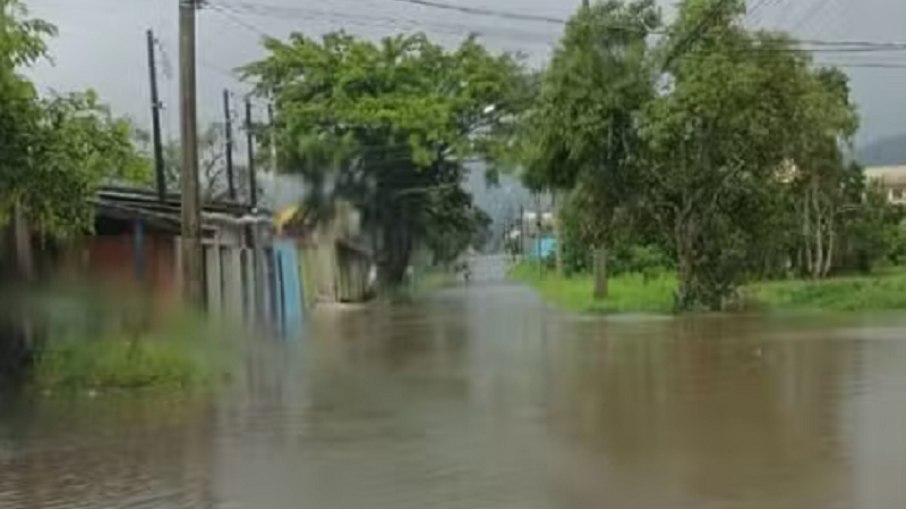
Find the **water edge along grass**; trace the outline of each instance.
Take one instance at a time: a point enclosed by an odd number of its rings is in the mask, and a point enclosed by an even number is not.
[[[741,308],[746,309],[767,311],[840,312],[875,311],[906,309],[906,268],[890,268],[870,275],[837,277],[822,280],[796,279],[754,282],[741,289]],[[536,264],[518,264],[508,272],[511,279],[523,282],[533,287],[547,300],[567,311],[601,313],[673,313],[677,283],[676,276],[668,272],[647,276],[636,274],[625,274],[610,278],[610,297],[597,302],[593,298],[593,277],[587,274],[563,277],[550,270],[540,271]]]
[[[906,309],[906,271],[902,268],[891,268],[871,275],[839,277],[822,280],[788,280],[753,283],[744,289],[745,298],[753,307],[770,310],[833,311],[876,311]]]
[[[537,289],[544,298],[562,309],[575,312],[612,313],[672,313],[674,309],[674,299],[677,283],[675,275],[668,272],[662,272],[646,276],[641,274],[623,274],[609,279],[609,298],[602,300],[594,300],[593,295],[594,282],[591,275],[584,274],[567,277],[560,276],[549,270],[540,271],[537,264],[524,263],[513,266],[509,272],[510,278],[530,285]]]

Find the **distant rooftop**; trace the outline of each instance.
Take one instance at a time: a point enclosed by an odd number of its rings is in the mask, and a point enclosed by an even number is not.
[[[869,167],[865,169],[865,176],[870,180],[879,180],[887,184],[898,184],[906,185],[906,165],[902,165],[900,166],[883,166]]]

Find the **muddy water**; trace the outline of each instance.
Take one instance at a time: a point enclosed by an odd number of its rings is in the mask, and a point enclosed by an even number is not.
[[[7,508],[424,508],[834,508],[901,509],[906,506],[906,319],[896,315],[805,318],[711,317],[664,319],[633,317],[605,320],[562,315],[549,309],[524,287],[488,283],[447,290],[407,306],[323,311],[310,319],[305,335],[287,344],[262,341],[229,389],[215,398],[101,396],[76,400],[5,401],[0,412],[0,507]]]

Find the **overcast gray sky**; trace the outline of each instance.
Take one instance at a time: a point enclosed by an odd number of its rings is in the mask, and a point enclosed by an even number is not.
[[[563,28],[550,24],[478,16],[413,5],[396,0],[211,0],[215,5],[199,12],[198,33],[200,123],[221,119],[221,90],[226,87],[241,93],[246,88],[229,75],[231,69],[262,56],[260,46],[261,32],[280,37],[297,30],[313,36],[342,28],[359,35],[376,38],[405,31],[422,30],[444,43],[455,44],[471,31],[478,32],[492,49],[524,52],[533,64],[542,66]],[[56,23],[61,33],[50,45],[54,64],[41,64],[31,72],[43,90],[71,91],[92,87],[119,113],[128,114],[143,126],[150,124],[145,29],[154,28],[164,51],[163,60],[169,60],[170,79],[161,78],[161,97],[168,108],[164,115],[166,138],[178,136],[176,59],[178,0],[25,0],[33,14]],[[788,30],[803,39],[894,41],[906,41],[903,23],[906,18],[906,2],[899,0],[749,0],[759,6],[750,22],[762,27]],[[861,142],[906,132],[902,119],[906,110],[906,69],[857,69],[847,69],[862,116]],[[449,3],[565,18],[573,12],[581,0],[445,0]],[[889,53],[822,55],[823,60],[836,63],[892,63],[906,66],[906,51]],[[674,2],[660,0],[669,16]]]

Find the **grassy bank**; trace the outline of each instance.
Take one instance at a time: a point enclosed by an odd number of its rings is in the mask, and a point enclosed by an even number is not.
[[[548,270],[540,274],[537,265],[529,264],[521,264],[512,268],[509,273],[511,279],[523,282],[535,287],[545,299],[566,310],[578,312],[617,313],[672,313],[676,279],[673,274],[663,273],[646,278],[638,274],[630,274],[614,277],[609,281],[610,295],[608,299],[597,301],[592,298],[593,288],[593,278],[589,275],[580,275],[568,278],[561,277]]]
[[[860,311],[906,309],[906,269],[885,270],[869,276],[839,277],[821,281],[803,280],[790,280],[755,283],[743,288],[744,307],[758,310],[777,311]],[[566,310],[578,312],[621,313],[633,312],[672,313],[676,279],[674,275],[665,273],[647,279],[635,274],[617,276],[610,280],[610,298],[597,302],[592,298],[593,282],[591,275],[582,275],[569,278],[559,277],[550,270],[540,274],[536,265],[523,264],[513,267],[510,272],[510,278],[533,286],[545,299]]]
[[[902,269],[880,271],[876,274],[865,276],[841,277],[820,281],[796,280],[765,282],[750,285],[744,291],[747,301],[752,307],[771,310],[834,311],[861,311],[906,309],[906,272]]]

